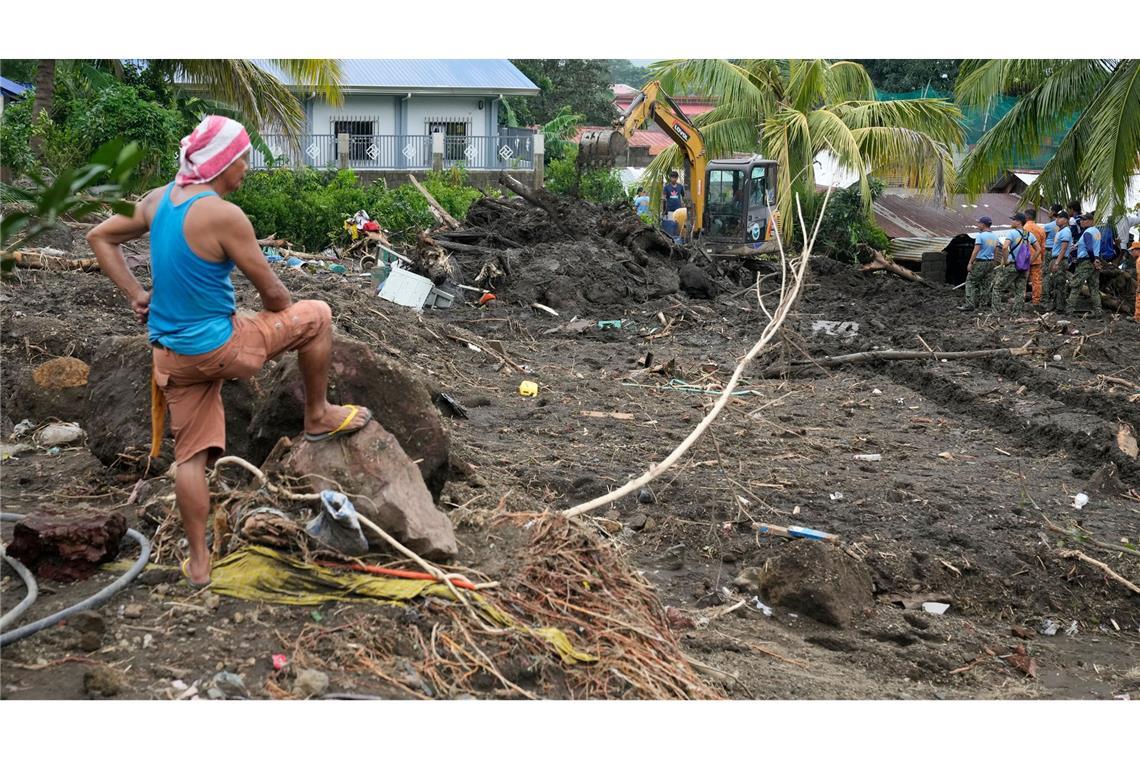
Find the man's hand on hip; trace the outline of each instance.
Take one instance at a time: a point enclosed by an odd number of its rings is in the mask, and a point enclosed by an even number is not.
[[[149,306],[151,298],[151,292],[146,290],[141,290],[138,295],[131,299],[131,307],[134,312],[137,319],[140,324],[146,324],[149,314]]]

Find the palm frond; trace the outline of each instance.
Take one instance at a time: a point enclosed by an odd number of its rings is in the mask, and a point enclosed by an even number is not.
[[[953,184],[955,177],[953,156],[945,143],[933,138],[922,131],[904,127],[872,126],[852,129],[853,136],[859,146],[860,154],[866,162],[871,173],[889,173],[902,176],[906,185],[933,193],[938,200],[944,200],[947,187]]]
[[[962,113],[953,102],[936,98],[918,98],[920,99],[885,101],[867,101],[841,104],[832,108],[851,129],[878,127],[901,127],[921,132],[951,148],[960,147],[965,141],[965,132],[962,125]]]
[[[961,105],[969,107],[985,107],[1002,95],[1026,91],[1040,86],[1063,69],[1077,65],[1084,68],[1100,69],[1106,73],[1112,67],[1106,60],[1088,59],[1077,60],[1067,59],[990,59],[965,61],[961,64],[955,86],[955,99]]]
[[[343,76],[340,60],[334,59],[272,59],[271,63],[281,69],[286,76],[299,86],[307,87],[322,97],[332,106],[340,106],[343,102],[342,84]]]
[[[997,176],[1019,158],[1035,153],[1042,145],[1044,138],[1063,128],[1079,110],[1087,106],[1110,75],[1100,61],[1075,60],[1061,63],[1051,74],[1018,100],[1008,113],[986,132],[961,163],[958,172],[958,183],[963,191],[971,194],[983,191]]]
[[[838,61],[827,66],[824,71],[824,97],[826,103],[837,103],[847,101],[875,101],[875,88],[865,68],[860,64],[849,61]]]
[[[695,89],[721,103],[733,103],[755,110],[758,123],[762,115],[773,111],[782,93],[776,90],[771,77],[765,75],[768,69],[755,65],[748,69],[735,62],[723,59],[674,59],[656,62],[650,66],[651,73],[661,82],[664,89],[671,94],[681,94]]]
[[[790,241],[794,228],[795,197],[797,193],[807,200],[815,190],[814,158],[807,116],[797,109],[783,108],[764,122],[761,143],[765,157],[778,162],[777,183],[777,209],[779,213],[781,237]]]
[[[856,172],[859,179],[860,189],[866,210],[869,211],[871,201],[869,189],[867,159],[863,156],[860,144],[847,124],[835,113],[824,108],[812,111],[807,114],[807,122],[810,132],[812,161],[821,152],[827,152],[834,157],[839,168]]]
[[[826,62],[820,59],[798,60],[789,60],[789,69],[787,93],[787,99],[792,107],[802,112],[813,109],[823,104],[825,97]]]
[[[1120,62],[1101,91],[1101,96],[1082,118],[1087,120],[1087,136],[1080,174],[1084,191],[1087,195],[1096,197],[1097,211],[1116,214],[1124,211],[1127,186],[1130,178],[1140,167],[1140,61],[1133,59]]]
[[[293,92],[275,76],[247,59],[179,59],[166,62],[192,83],[202,88],[209,97],[229,104],[241,112],[250,125],[258,129],[280,129],[294,141],[305,127],[305,117],[301,102]],[[290,59],[273,62],[298,85],[311,87],[327,97],[339,99],[340,62],[317,59]]]

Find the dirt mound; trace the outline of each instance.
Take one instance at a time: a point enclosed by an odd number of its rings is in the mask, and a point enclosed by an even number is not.
[[[436,241],[458,261],[465,281],[495,292],[498,298],[516,304],[542,303],[556,309],[586,313],[622,304],[638,304],[677,292],[681,284],[678,269],[687,261],[687,252],[656,229],[644,223],[625,203],[601,205],[540,190],[512,200],[485,197],[471,206],[463,230],[433,232]]]

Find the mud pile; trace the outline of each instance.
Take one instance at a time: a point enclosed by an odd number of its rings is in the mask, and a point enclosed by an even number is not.
[[[659,231],[643,223],[625,203],[603,205],[556,195],[539,190],[529,199],[482,198],[471,207],[461,231],[433,233],[458,263],[467,283],[493,291],[498,298],[513,304],[541,303],[558,310],[590,313],[621,304],[638,304],[676,292],[682,285],[679,271],[689,256]],[[460,248],[447,241],[465,240]]]

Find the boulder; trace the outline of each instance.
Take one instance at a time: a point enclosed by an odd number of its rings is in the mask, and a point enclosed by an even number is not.
[[[404,451],[394,436],[374,420],[353,435],[323,442],[309,442],[301,438],[288,449],[279,446],[266,464],[266,469],[304,479],[313,492],[329,489],[339,490],[349,495],[358,513],[370,519],[413,551],[427,558],[444,560],[456,556],[457,544],[453,527],[448,517],[436,508],[419,470]],[[382,539],[365,529],[365,535],[375,548],[389,548]]]
[[[433,498],[438,498],[447,480],[450,439],[432,399],[428,384],[414,372],[390,359],[376,354],[363,342],[334,336],[328,398],[335,404],[357,404],[369,407],[375,420],[395,437],[403,451],[415,461]],[[289,353],[281,358],[262,383],[266,391],[264,399],[259,402],[251,424],[251,444],[253,461],[264,459],[282,436],[295,436],[302,424],[304,397],[303,387],[295,354]]]
[[[865,610],[873,606],[871,578],[863,564],[831,544],[808,540],[794,540],[783,545],[776,556],[768,560],[762,568],[750,568],[743,571],[736,584],[758,595],[763,602],[796,611],[823,623],[842,628],[849,627],[862,618]]]
[[[5,551],[22,562],[39,577],[66,582],[86,579],[95,574],[101,564],[112,560],[118,555],[120,543],[126,532],[126,519],[118,512],[104,512],[88,509],[69,509],[66,513],[59,511],[42,511],[29,514],[14,526],[13,539]]]
[[[145,336],[117,336],[108,338],[99,345],[92,360],[88,384],[89,396],[85,428],[88,434],[89,448],[103,464],[144,467],[150,446],[150,383],[152,350]],[[247,458],[251,456],[249,426],[257,393],[256,381],[225,381],[222,394],[226,412],[227,453]],[[172,461],[173,439],[169,431],[169,415],[162,456],[166,463]],[[124,452],[136,459],[126,459],[119,456]]]

